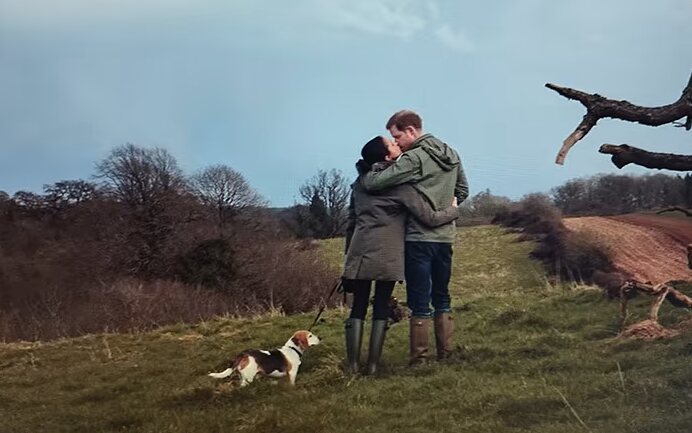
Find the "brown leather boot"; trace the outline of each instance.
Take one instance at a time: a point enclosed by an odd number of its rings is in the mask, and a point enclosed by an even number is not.
[[[431,319],[426,317],[410,317],[410,355],[409,366],[421,365],[426,363],[427,361],[429,342],[429,331]]]
[[[443,360],[449,358],[452,353],[454,347],[453,344],[453,340],[454,322],[453,317],[450,313],[441,313],[434,316],[434,328],[436,341],[437,357],[438,360]]]

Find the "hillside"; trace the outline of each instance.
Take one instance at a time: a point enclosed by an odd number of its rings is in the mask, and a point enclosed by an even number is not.
[[[692,271],[688,268],[686,244],[692,243],[692,222],[682,219],[649,215],[634,214],[615,217],[588,217],[568,218],[564,220],[566,226],[572,230],[589,232],[601,239],[610,247],[616,268],[642,281],[650,281],[656,284],[672,280],[692,280]]]
[[[0,344],[0,433],[121,432],[400,432],[458,431],[471,432],[687,432],[691,431],[692,339],[688,333],[669,341],[616,341],[619,325],[618,304],[606,301],[600,291],[586,287],[552,285],[539,265],[526,258],[534,245],[492,226],[460,229],[455,249],[452,291],[458,329],[455,340],[462,347],[451,361],[413,370],[406,368],[407,324],[393,325],[386,343],[382,377],[345,377],[339,368],[343,350],[342,323],[347,311],[340,309],[331,310],[314,330],[324,342],[306,353],[295,389],[266,379],[241,390],[206,377],[206,373],[222,366],[230,356],[247,347],[266,348],[282,344],[295,329],[308,327],[314,315],[283,316],[276,314],[246,320],[223,318],[193,325],[178,325],[140,334],[101,334],[46,343]],[[686,319],[686,314],[663,308],[661,322],[669,326]],[[649,300],[642,299],[631,304],[632,320],[645,316]],[[325,255],[339,261],[340,239],[324,242]]]

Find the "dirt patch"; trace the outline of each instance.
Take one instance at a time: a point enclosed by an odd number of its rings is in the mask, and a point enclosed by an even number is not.
[[[646,227],[654,228],[668,235],[677,241],[685,245],[692,243],[692,218],[685,219],[681,218],[665,217],[652,215],[632,214],[617,216],[609,218],[619,221]]]
[[[619,217],[591,217],[567,218],[562,221],[569,230],[594,233],[610,246],[615,267],[641,281],[650,281],[655,284],[675,280],[692,280],[692,272],[687,265],[687,254],[686,245],[692,241],[692,225],[684,220],[680,221],[670,218],[651,216],[626,215]],[[625,220],[631,217],[636,223]]]

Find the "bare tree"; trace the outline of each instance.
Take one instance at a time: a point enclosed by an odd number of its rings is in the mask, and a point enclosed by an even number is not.
[[[316,238],[326,238],[343,234],[347,221],[347,209],[350,192],[350,186],[340,170],[333,169],[328,172],[320,169],[317,174],[303,184],[299,190],[304,206],[296,206],[296,220],[303,230],[304,234],[308,234]]]
[[[585,92],[548,83],[546,87],[569,99],[577,100],[585,106],[587,111],[578,127],[565,139],[556,159],[556,163],[562,165],[567,154],[573,145],[584,137],[596,125],[597,121],[603,118],[614,118],[651,126],[658,126],[670,123],[688,130],[692,129],[692,76],[679,99],[674,103],[659,107],[644,107],[633,104],[627,101],[618,101],[609,99],[597,94],[589,94]],[[612,155],[611,161],[619,168],[631,163],[649,168],[666,169],[681,171],[692,171],[692,155],[682,155],[650,152],[625,144],[620,145],[604,144],[600,147],[599,152]],[[677,121],[686,117],[686,121],[682,123]]]
[[[44,194],[44,200],[49,209],[54,213],[57,214],[68,208],[93,199],[96,196],[97,188],[95,184],[82,180],[63,180],[50,185],[47,184],[43,186]]]
[[[172,193],[180,193],[184,188],[185,183],[182,173],[174,157],[167,150],[160,148],[142,148],[129,143],[112,149],[111,154],[96,166],[97,173],[96,177],[103,180],[112,192],[115,198],[131,207],[145,207],[150,208],[160,204]]]
[[[20,209],[26,211],[31,212],[35,212],[42,211],[45,207],[45,203],[42,197],[38,194],[32,192],[26,191],[17,191],[13,196],[12,200]]]
[[[184,214],[187,197],[185,181],[175,158],[163,148],[142,148],[129,143],[115,148],[106,159],[97,164],[97,178],[103,180],[105,187],[115,200],[126,206],[128,212],[121,223],[121,233],[118,237],[124,266],[133,274],[153,275],[165,272],[166,262],[164,248],[178,225],[185,222],[189,216]]]
[[[225,227],[229,220],[235,216],[247,210],[266,206],[266,201],[254,190],[240,173],[226,165],[214,165],[200,171],[191,177],[190,184],[195,194],[205,206],[214,210],[218,228],[222,236]]]

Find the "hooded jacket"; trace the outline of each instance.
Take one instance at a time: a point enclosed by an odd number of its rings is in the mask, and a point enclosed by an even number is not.
[[[386,281],[404,281],[404,237],[408,220],[416,220],[425,226],[437,226],[448,223],[458,217],[458,208],[447,206],[443,210],[434,211],[426,199],[410,185],[400,185],[375,194],[368,194],[360,183],[365,175],[361,175],[357,181],[352,184],[352,190],[346,238],[346,257],[343,277],[347,279]]]
[[[426,198],[434,210],[444,209],[451,204],[455,196],[460,204],[468,197],[468,185],[459,156],[455,150],[430,134],[424,134],[416,140],[408,150],[393,164],[384,170],[377,172],[368,172],[362,179],[363,186],[370,192],[378,191],[398,185],[409,183],[421,194]],[[427,227],[414,219],[409,219],[406,230],[406,241],[419,241],[453,243],[455,235],[455,226],[453,222],[436,228]]]

